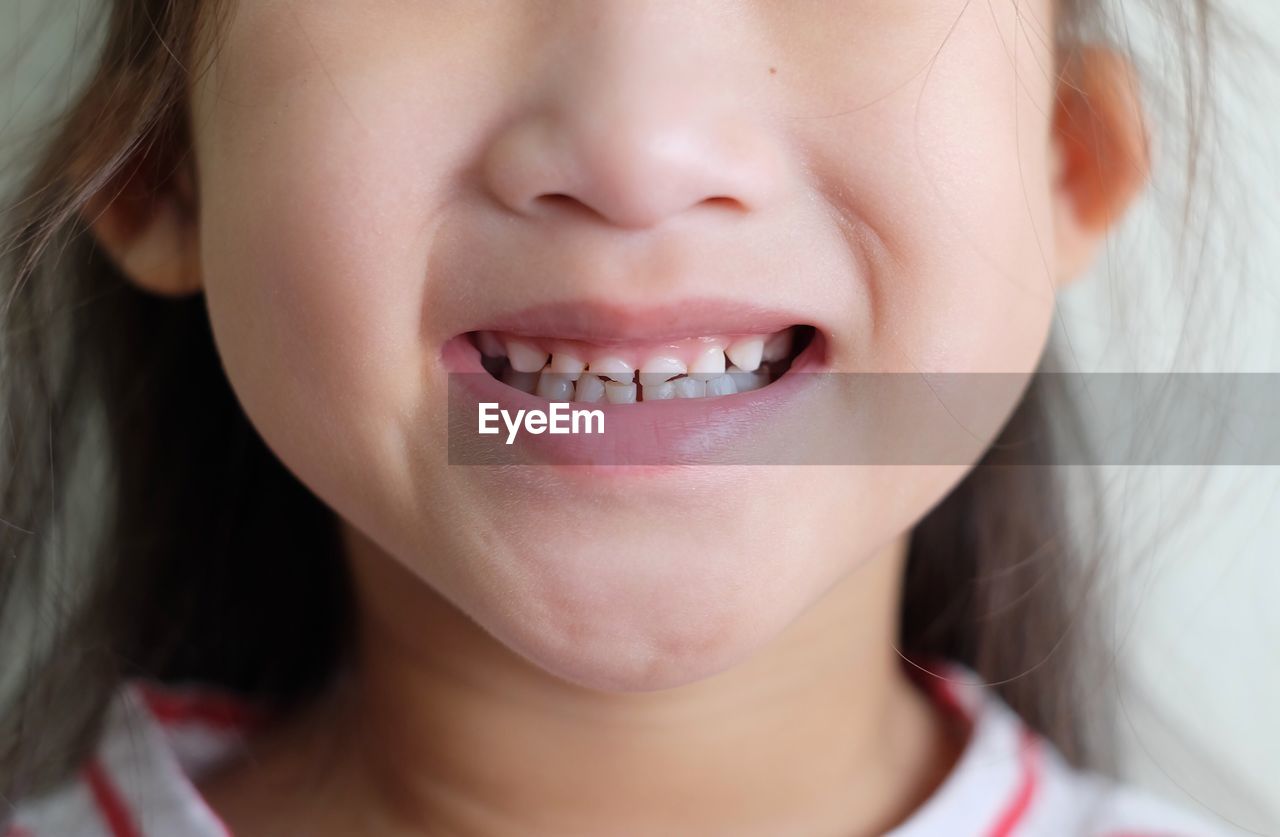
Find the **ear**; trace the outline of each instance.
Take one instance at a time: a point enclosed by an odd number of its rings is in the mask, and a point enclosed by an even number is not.
[[[157,295],[177,297],[198,293],[203,288],[199,256],[196,189],[192,158],[188,154],[176,162],[160,162],[147,155],[130,162],[86,203],[82,214],[98,244],[117,267],[135,286]]]
[[[1138,79],[1130,62],[1113,50],[1102,47],[1081,47],[1069,54],[1060,76],[1053,119],[1053,143],[1054,177],[1052,186],[1055,222],[1056,278],[1060,287],[1082,274],[1092,263],[1105,236],[1147,184],[1150,174],[1150,140],[1137,90]]]

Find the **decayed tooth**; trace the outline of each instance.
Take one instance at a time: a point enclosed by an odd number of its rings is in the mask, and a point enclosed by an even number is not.
[[[788,328],[771,336],[765,342],[762,356],[764,361],[775,362],[782,360],[790,353],[792,346],[792,329]]]
[[[746,371],[736,366],[730,366],[725,374],[734,381],[737,392],[749,392],[760,388],[767,383],[766,373]]]
[[[519,372],[532,373],[541,371],[548,361],[549,353],[532,342],[516,338],[506,338],[506,349],[509,362],[512,368]]]
[[[641,385],[647,387],[659,385],[687,372],[685,364],[677,358],[662,356],[655,356],[647,360],[642,364],[639,376]]]
[[[605,396],[605,385],[603,381],[594,375],[582,375],[577,382],[574,397],[575,401],[592,403],[601,401]]]
[[[620,383],[612,380],[605,382],[605,396],[608,402],[615,404],[634,404],[637,399],[637,388],[635,384],[631,383]]]
[[[634,368],[622,358],[610,355],[605,355],[590,361],[589,371],[593,374],[609,378],[621,384],[628,384],[634,381]]]
[[[725,355],[723,349],[717,346],[712,346],[703,351],[693,362],[689,367],[689,376],[698,380],[707,381],[725,375]]]
[[[732,377],[726,374],[708,380],[706,386],[707,388],[706,393],[708,397],[713,396],[722,396],[735,394],[737,392],[736,385]]]
[[[725,351],[729,361],[742,370],[753,373],[759,366],[763,355],[765,340],[764,336],[752,336],[733,341]]]
[[[676,389],[674,383],[669,381],[651,385],[643,385],[642,390],[642,397],[643,401],[673,400],[676,396]]]
[[[677,398],[685,399],[690,398],[700,398],[706,395],[707,386],[705,382],[694,378],[685,377],[677,379],[673,383]]]
[[[494,333],[489,331],[478,331],[476,337],[477,345],[483,355],[489,357],[502,357],[506,355],[506,351],[502,343]]]
[[[504,370],[502,376],[502,381],[506,384],[527,393],[533,393],[537,387],[539,375],[535,373],[521,372],[508,366]]]
[[[575,355],[565,352],[560,352],[552,354],[550,365],[550,371],[563,376],[572,381],[577,381],[586,367],[586,363]]]
[[[573,399],[574,392],[574,382],[565,376],[549,372],[543,372],[539,377],[536,392],[538,396],[553,402],[567,402]]]

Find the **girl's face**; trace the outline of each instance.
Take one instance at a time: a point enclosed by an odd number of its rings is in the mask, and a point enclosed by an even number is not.
[[[644,361],[657,345],[711,335],[764,336],[792,324],[816,328],[810,372],[1030,372],[1046,345],[1060,260],[1055,248],[1053,33],[1049,0],[647,0],[368,0],[358,3],[239,0],[211,71],[192,83],[202,279],[224,367],[249,416],[278,457],[349,524],[515,650],[554,674],[594,687],[639,690],[685,683],[726,668],[771,639],[850,571],[889,549],[957,482],[968,466],[714,466],[657,469],[449,466],[448,373],[481,368],[468,333],[487,329]],[[803,428],[876,408],[813,375],[723,402],[628,405],[627,431],[661,441],[694,428],[708,445],[788,444],[796,460],[822,461],[823,435]],[[1002,420],[1017,400],[1013,391],[991,411]]]

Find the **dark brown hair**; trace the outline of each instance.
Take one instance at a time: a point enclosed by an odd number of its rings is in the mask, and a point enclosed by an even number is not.
[[[216,47],[222,3],[179,0],[108,1],[101,56],[95,72],[63,117],[53,124],[8,216],[0,284],[0,599],[0,798],[10,802],[56,784],[77,767],[98,733],[105,706],[123,678],[138,675],[216,683],[286,706],[313,695],[330,677],[349,631],[351,604],[333,513],[287,471],[251,427],[223,373],[202,298],[170,299],[147,295],[123,279],[87,233],[83,212],[91,196],[129,182],[138,165],[147,167],[142,181],[163,190],[190,149],[186,89]],[[947,656],[970,666],[1077,765],[1105,761],[1089,741],[1106,727],[1101,707],[1087,703],[1107,658],[1092,631],[1097,613],[1096,550],[1071,538],[1062,487],[1050,469],[1000,466],[984,461],[917,526],[912,537],[902,610],[901,649],[906,654]],[[1061,0],[1058,49],[1108,37],[1102,0]],[[1049,393],[1034,385],[1001,436],[1048,445]],[[1171,13],[1190,60],[1206,37],[1207,2],[1187,2]],[[1071,415],[1056,404],[1054,423]]]

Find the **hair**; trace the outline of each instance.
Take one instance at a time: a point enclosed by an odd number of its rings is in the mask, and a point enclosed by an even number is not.
[[[66,111],[50,127],[6,220],[0,293],[0,656],[0,797],[12,802],[65,780],[84,759],[99,733],[106,705],[126,677],[211,682],[287,709],[315,695],[331,677],[350,637],[353,607],[334,514],[284,467],[250,425],[222,369],[202,296],[162,299],[128,283],[89,235],[85,209],[94,194],[119,192],[136,172],[156,190],[165,190],[190,151],[187,85],[217,48],[223,1],[113,0],[105,5],[101,51],[93,73]],[[967,664],[1074,764],[1105,764],[1103,707],[1088,703],[1108,658],[1094,629],[1102,603],[1097,582],[1098,550],[1069,536],[1065,486],[1053,470],[995,463],[988,456],[912,531],[901,610],[900,649],[905,655],[946,657]],[[1051,393],[1037,381],[1029,389],[994,447],[1031,440],[1040,461],[1051,461],[1049,426],[1072,420],[1066,404],[1049,407]],[[1103,0],[1058,0],[1058,55],[1080,44],[1111,39]],[[1189,0],[1166,12],[1189,67],[1204,66],[1209,0]],[[1185,95],[1195,100],[1200,85],[1190,82]]]

